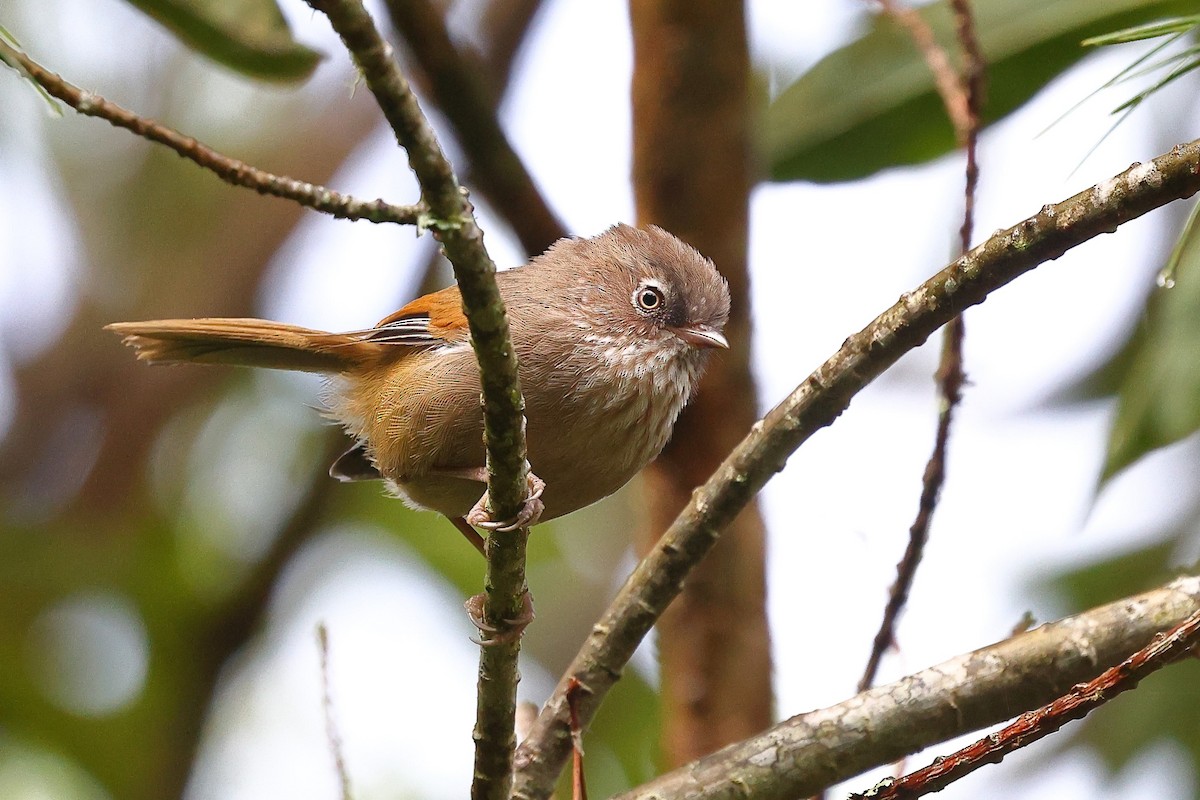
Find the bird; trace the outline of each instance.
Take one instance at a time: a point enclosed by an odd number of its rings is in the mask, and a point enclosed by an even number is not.
[[[516,520],[492,520],[487,508],[485,457],[479,374],[457,285],[419,297],[368,329],[335,334],[257,318],[209,318],[120,322],[107,325],[146,362],[222,364],[320,373],[328,377],[324,400],[327,415],[341,424],[355,443],[329,469],[340,480],[382,479],[409,506],[441,512],[485,556],[485,539],[474,529],[507,530],[553,519],[589,505],[617,491],[662,450],[683,407],[694,393],[709,354],[729,346],[723,331],[731,308],[727,283],[711,262],[688,244],[660,227],[618,224],[591,238],[562,238],[526,264],[495,274],[499,292],[506,306],[525,402],[530,499]]]

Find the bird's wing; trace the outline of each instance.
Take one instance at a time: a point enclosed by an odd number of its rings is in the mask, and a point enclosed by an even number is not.
[[[424,347],[467,342],[467,322],[461,308],[461,296],[456,285],[439,291],[417,298],[370,329],[350,333],[366,341],[382,344],[391,344]]]

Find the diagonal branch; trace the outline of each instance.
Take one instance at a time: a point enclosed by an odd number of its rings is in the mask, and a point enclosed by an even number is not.
[[[270,173],[220,153],[190,137],[149,118],[138,115],[98,95],[80,89],[12,47],[0,38],[0,60],[22,74],[81,114],[106,120],[113,126],[126,129],[141,137],[166,146],[181,156],[212,172],[230,184],[252,189],[260,193],[292,200],[302,205],[338,218],[369,221],[377,223],[417,224],[425,212],[424,204],[397,206],[378,199],[368,202],[316,185]]]
[[[1085,684],[1076,685],[1071,691],[1035,711],[1024,714],[1013,723],[949,756],[937,759],[929,766],[894,780],[888,780],[866,794],[851,794],[853,800],[892,800],[916,798],[940,790],[986,764],[999,762],[1008,754],[1055,732],[1068,722],[1081,718],[1118,695],[1136,687],[1140,681],[1159,669],[1185,656],[1200,640],[1200,608],[1168,633],[1157,636],[1146,646]]]
[[[1200,140],[1178,146],[1147,164],[1138,164],[1110,179],[1057,204],[1050,205],[1006,231],[1000,231],[911,292],[858,333],[848,338],[842,347],[754,427],[705,485],[697,489],[685,510],[628,579],[564,675],[517,755],[518,779],[514,794],[523,798],[547,797],[571,749],[564,692],[573,678],[586,687],[578,708],[585,726],[641,641],[680,589],[684,579],[717,540],[721,532],[799,446],[842,413],[859,390],[965,308],[982,302],[991,292],[1083,242],[1168,203],[1200,192]]]
[[[483,238],[465,194],[407,82],[361,0],[307,0],[313,8],[325,14],[351,54],[407,156],[430,212],[424,226],[431,228],[453,266],[480,369],[488,472],[488,507],[494,519],[515,518],[527,499],[528,471],[525,446],[524,405],[504,305],[495,282],[495,267],[483,244]],[[511,785],[518,655],[520,636],[490,642],[481,648],[476,746],[476,765],[472,797],[506,797]],[[505,621],[522,616],[526,596],[525,551],[528,529],[520,529],[511,534],[494,534],[489,538],[484,621],[500,629]]]
[[[796,716],[760,734],[658,778],[623,795],[618,800],[684,798],[691,800],[779,800],[802,797],[933,744],[1007,719],[1051,701],[1147,645],[1158,636],[1200,613],[1200,576],[1182,577],[1163,587],[1042,626],[993,645],[954,658],[890,684],[871,689],[837,705]]]

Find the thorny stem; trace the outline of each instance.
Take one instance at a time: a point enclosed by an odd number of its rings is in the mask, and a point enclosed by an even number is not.
[[[1053,701],[1117,663],[1200,612],[1200,576],[1186,576],[1154,590],[1119,600],[1031,630],[856,695],[835,705],[797,715],[753,736],[617,796],[614,800],[784,800],[806,796],[930,745],[1010,719],[1015,715]]]

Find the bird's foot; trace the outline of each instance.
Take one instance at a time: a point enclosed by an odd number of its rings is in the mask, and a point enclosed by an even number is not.
[[[474,641],[482,646],[492,646],[511,643],[519,639],[528,625],[535,617],[532,595],[526,590],[522,597],[522,611],[514,618],[502,620],[497,624],[491,624],[486,621],[484,614],[486,595],[481,593],[468,598],[464,606],[471,621],[480,632],[480,638]]]
[[[545,483],[532,472],[527,472],[528,496],[518,514],[511,519],[499,521],[493,520],[487,505],[488,498],[486,492],[469,512],[466,519],[469,524],[493,532],[509,533],[521,528],[528,527],[537,523],[544,510],[544,505],[540,498],[545,489]]]

